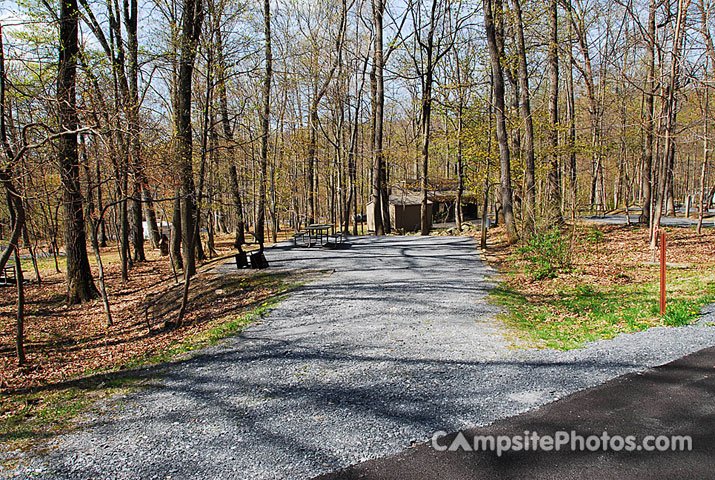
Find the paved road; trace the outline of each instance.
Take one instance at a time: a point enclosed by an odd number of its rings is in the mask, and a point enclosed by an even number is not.
[[[273,269],[331,269],[335,272],[303,287],[277,307],[266,319],[220,345],[203,351],[201,356],[166,367],[155,388],[139,391],[106,404],[103,411],[86,416],[83,429],[52,442],[44,457],[12,451],[3,457],[19,457],[19,467],[7,473],[20,479],[32,474],[40,478],[198,478],[295,479],[308,478],[365,460],[391,455],[430,438],[435,430],[455,431],[509,417],[619,376],[666,362],[715,344],[715,329],[704,325],[674,329],[661,328],[591,344],[585,349],[563,352],[508,349],[507,333],[494,318],[496,309],[484,300],[490,286],[489,269],[480,261],[471,237],[351,237],[349,247],[339,250],[293,248],[287,243],[267,250],[266,255]]]
[[[512,451],[497,455],[494,450],[460,451],[437,451],[426,443],[395,456],[368,462],[320,477],[320,480],[407,480],[424,479],[455,480],[540,479],[576,480],[585,479],[715,479],[715,348],[709,348],[668,364],[643,373],[627,375],[529,412],[490,425],[461,432],[469,445],[474,445],[474,436],[522,436],[526,432],[555,436],[557,432],[575,432],[585,439],[592,434],[601,437],[605,430],[610,437],[634,435],[636,450],[629,452],[611,449],[610,445],[620,448],[621,442],[608,439],[609,450],[596,452],[582,451],[577,439],[575,451],[568,444],[558,451]],[[638,448],[646,436],[690,436],[692,451],[675,450],[647,452]],[[458,436],[456,432],[437,440],[439,448],[452,444]],[[646,447],[656,444],[649,441]]]

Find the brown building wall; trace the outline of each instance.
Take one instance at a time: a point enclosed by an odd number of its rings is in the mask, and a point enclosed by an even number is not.
[[[390,210],[391,222],[394,228],[399,229],[403,229],[407,231],[416,231],[421,229],[421,205],[398,205],[390,204]],[[427,207],[428,211],[428,217],[430,221],[430,227],[431,229],[432,217],[432,204],[428,203]]]

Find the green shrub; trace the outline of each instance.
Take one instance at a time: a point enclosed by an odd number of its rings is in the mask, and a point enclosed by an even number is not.
[[[528,262],[527,273],[535,279],[552,278],[560,271],[567,271],[571,269],[571,254],[569,237],[562,234],[558,227],[553,227],[552,229],[542,232],[536,232],[530,236],[526,243],[516,249],[522,258]]]
[[[603,242],[605,236],[604,232],[596,228],[591,228],[587,234],[587,239],[589,243],[597,245]]]

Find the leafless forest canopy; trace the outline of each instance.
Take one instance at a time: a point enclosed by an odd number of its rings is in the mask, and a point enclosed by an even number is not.
[[[635,207],[652,231],[688,197],[697,206],[713,198],[713,171],[708,162],[711,112],[709,107],[715,61],[710,0],[484,0],[480,2],[445,0],[339,0],[243,2],[239,0],[67,0],[61,3],[31,0],[3,7],[0,105],[1,179],[7,197],[0,211],[4,249],[0,254],[0,269],[12,264],[16,248],[62,251],[66,256],[68,301],[73,304],[104,295],[101,269],[89,269],[90,255],[101,265],[101,247],[116,243],[122,262],[122,278],[129,278],[133,264],[146,260],[144,248],[166,245],[171,263],[189,279],[199,260],[212,256],[216,234],[235,234],[235,247],[267,241],[279,231],[316,222],[333,223],[348,233],[357,233],[356,215],[373,208],[375,234],[390,233],[389,195],[412,195],[422,203],[422,234],[429,233],[428,197],[443,188],[455,193],[451,214],[457,223],[489,213],[494,221],[504,222],[511,243],[580,214]],[[465,216],[461,204],[477,206]]]

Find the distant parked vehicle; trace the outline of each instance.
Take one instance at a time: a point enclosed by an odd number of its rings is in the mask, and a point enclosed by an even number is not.
[[[159,233],[160,237],[163,235],[169,236],[171,229],[171,224],[168,222],[157,222],[159,229]],[[148,224],[145,220],[141,223],[143,224],[144,238],[147,241],[150,237],[151,232]]]

